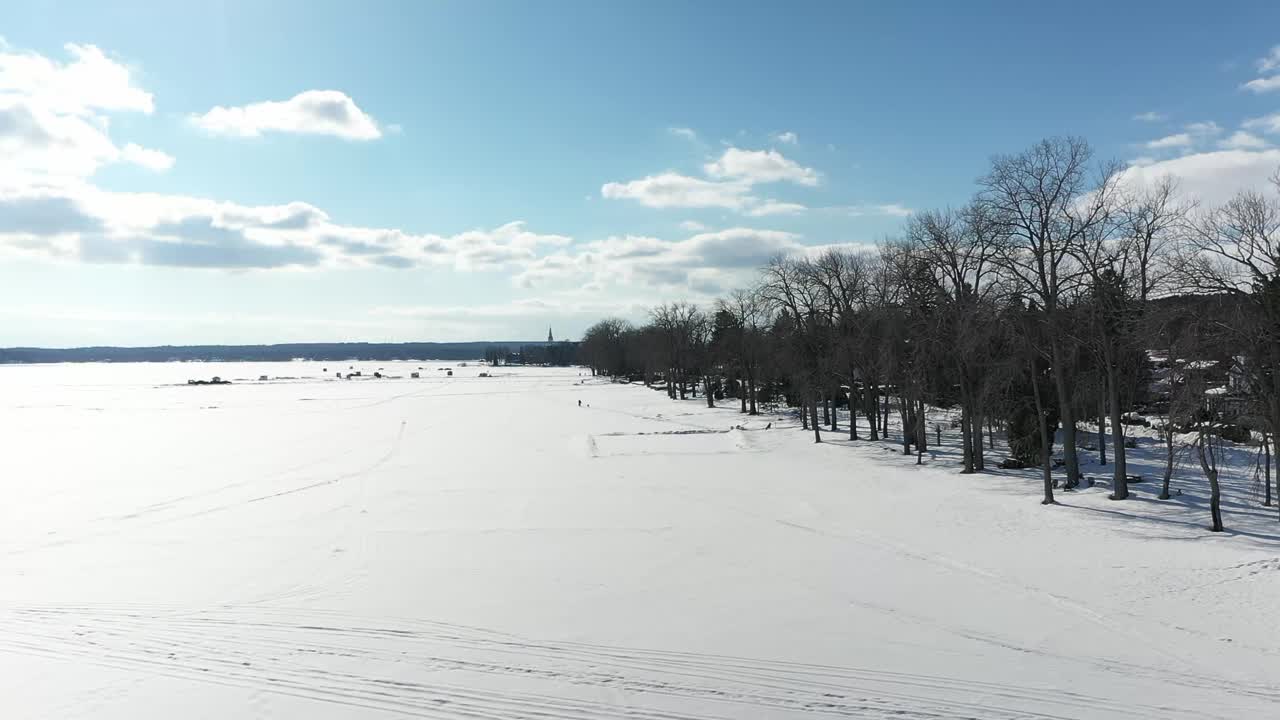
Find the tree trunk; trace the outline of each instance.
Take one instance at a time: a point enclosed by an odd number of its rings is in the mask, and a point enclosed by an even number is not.
[[[994,451],[995,447],[994,442],[994,431],[995,423],[993,418],[988,417],[986,421],[988,437],[988,449]],[[979,427],[979,432],[982,430]]]
[[[898,396],[899,411],[901,423],[902,451],[903,455],[911,456],[911,439],[913,424],[909,415],[908,402],[903,393],[901,391]]]
[[[1106,409],[1107,405],[1106,400],[1107,396],[1104,394],[1100,394],[1099,399],[1098,430],[1099,458],[1099,464],[1104,467],[1107,463],[1106,452]]]
[[[1265,493],[1264,506],[1270,506],[1272,498],[1271,489],[1271,455],[1268,434],[1264,431],[1262,439],[1264,450],[1265,465],[1264,468],[1264,483]]]
[[[866,414],[869,424],[870,441],[878,441],[880,438],[879,427],[879,415],[877,403],[878,393],[878,387],[873,383],[869,383],[865,391]]]
[[[1199,430],[1199,436],[1197,442],[1197,450],[1201,467],[1210,485],[1211,532],[1221,532],[1223,528],[1220,505],[1220,488],[1218,480],[1218,463],[1214,446],[1203,425]]]
[[[810,418],[812,427],[814,434],[814,443],[822,443],[820,426],[818,422],[817,407],[817,395],[816,393],[810,405],[811,418]]]
[[[923,398],[916,401],[916,414],[915,437],[917,446],[921,452],[928,450],[927,437],[927,429],[926,406]]]
[[[1269,436],[1271,443],[1271,452],[1280,462],[1280,432],[1276,432],[1280,427],[1280,398],[1273,398],[1270,404],[1271,409],[1270,428]],[[1276,476],[1277,509],[1280,509],[1280,468],[1278,466]],[[1280,519],[1280,510],[1278,511],[1278,519]],[[1276,378],[1276,382],[1280,382],[1280,378]]]
[[[1041,504],[1055,504],[1052,476],[1050,442],[1048,425],[1035,372],[1034,359],[1030,362],[1034,401],[1040,430],[1044,496]]]
[[[1113,444],[1113,492],[1110,498],[1116,500],[1123,500],[1129,497],[1127,478],[1126,454],[1124,444],[1124,425],[1120,422],[1121,412],[1121,402],[1117,370],[1114,361],[1109,360],[1107,370],[1107,389],[1109,397],[1111,428]]]
[[[855,441],[859,439],[858,435],[856,413],[857,401],[860,397],[856,398],[852,370],[850,376],[850,388],[848,398],[848,403],[850,414],[849,422],[850,428],[850,440]]]
[[[712,382],[710,376],[704,376],[704,393],[708,409],[709,408],[715,408],[714,395],[712,387]]]
[[[970,474],[974,472],[972,445],[972,408],[970,403],[962,401],[960,424],[961,428],[963,474]]]
[[[881,433],[883,438],[887,440],[889,436],[888,422],[890,411],[890,400],[886,389],[884,394],[883,411],[881,421]]]
[[[1161,492],[1158,496],[1159,499],[1170,499],[1170,482],[1175,460],[1174,430],[1172,416],[1171,414],[1166,414],[1166,426],[1163,431],[1166,447],[1166,459],[1162,482],[1162,488]]]
[[[1074,410],[1072,406],[1072,397],[1069,391],[1060,340],[1054,335],[1051,340],[1051,349],[1053,364],[1053,374],[1060,405],[1059,414],[1063,431],[1063,441],[1064,463],[1067,477],[1065,486],[1072,489],[1078,485],[1080,476],[1076,442],[1076,431]]]
[[[758,414],[756,393],[756,387],[754,373],[748,373],[748,378],[749,410],[749,414],[754,416]]]
[[[1210,505],[1212,524],[1211,531],[1218,532],[1224,531],[1220,506],[1220,488],[1218,480],[1218,471],[1214,469],[1207,472],[1210,488]]]
[[[837,401],[839,394],[839,385],[838,382],[830,395],[830,430],[834,432],[838,431],[838,406]]]
[[[808,413],[808,403],[802,395],[800,409],[800,413],[802,420],[802,430],[809,430]]]
[[[923,453],[927,450],[927,430],[924,401],[920,400],[918,404],[917,423],[916,427],[917,465],[921,465]]]
[[[974,428],[971,434],[972,450],[972,457],[975,471],[980,472],[985,471],[985,460],[981,432],[984,414],[984,408],[980,405],[976,405],[974,410],[973,417]]]
[[[975,472],[980,471],[979,457],[982,451],[981,432],[981,416],[976,403],[970,407],[968,420],[969,426],[969,431],[967,441],[969,445],[967,449],[970,457],[970,461]]]
[[[824,396],[822,400],[823,412],[823,425],[830,425],[832,421],[831,419],[832,409],[830,396]]]

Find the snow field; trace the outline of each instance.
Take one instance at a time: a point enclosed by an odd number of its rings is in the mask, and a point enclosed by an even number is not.
[[[653,390],[598,381],[576,369],[500,368],[493,378],[454,363],[353,363],[68,365],[0,367],[0,492],[0,700],[6,717],[537,718],[1268,718],[1280,704],[1280,540],[1273,516],[1246,510],[1242,478],[1227,489],[1227,534],[1211,534],[1190,473],[1179,502],[1156,502],[1149,482],[1127,503],[1107,502],[1103,487],[1061,495],[1062,507],[1041,508],[1034,473],[961,476],[946,444],[920,468],[885,444],[849,443],[843,431],[819,447],[787,417],[739,415],[734,401],[708,410],[701,399],[676,402]],[[348,365],[400,378],[339,381],[331,373]],[[233,385],[186,387],[187,377],[233,378]]]

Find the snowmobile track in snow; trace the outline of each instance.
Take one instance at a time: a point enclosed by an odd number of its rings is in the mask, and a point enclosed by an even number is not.
[[[427,718],[533,718],[669,720],[703,720],[738,717],[743,709],[860,718],[1074,718],[1092,709],[1153,718],[1190,716],[1172,707],[1119,704],[1078,692],[836,666],[568,642],[536,641],[477,628],[419,621],[366,620],[340,613],[255,606],[251,608],[226,607],[202,612],[168,612],[156,608],[56,607],[17,609],[0,619],[3,635],[0,650],[94,664]],[[664,710],[661,704],[672,699],[724,706],[712,715]],[[486,690],[483,677],[512,676],[535,692]],[[572,695],[598,695],[608,690],[639,703],[605,704]]]

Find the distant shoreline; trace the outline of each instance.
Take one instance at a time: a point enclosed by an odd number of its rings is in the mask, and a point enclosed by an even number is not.
[[[96,362],[289,362],[297,360],[316,361],[378,361],[477,360],[484,357],[486,348],[501,346],[514,348],[567,344],[542,341],[477,341],[471,342],[367,343],[361,342],[337,343],[292,343],[261,345],[170,345],[137,347],[93,346],[73,348],[44,348],[24,347],[0,348],[0,364],[36,364]]]

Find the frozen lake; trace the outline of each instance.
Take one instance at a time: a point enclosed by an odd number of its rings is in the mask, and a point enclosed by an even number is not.
[[[1268,718],[1280,708],[1280,549],[1273,530],[1213,535],[1149,498],[1109,504],[1101,490],[1066,495],[1063,508],[1041,508],[1034,478],[959,475],[943,464],[918,468],[877,444],[822,444],[775,415],[751,418],[638,387],[599,383],[578,369],[488,368],[447,363],[292,363],[0,366],[0,709],[13,718],[701,718]],[[348,367],[391,378],[333,379]],[[232,385],[188,387],[186,379],[233,379]]]

